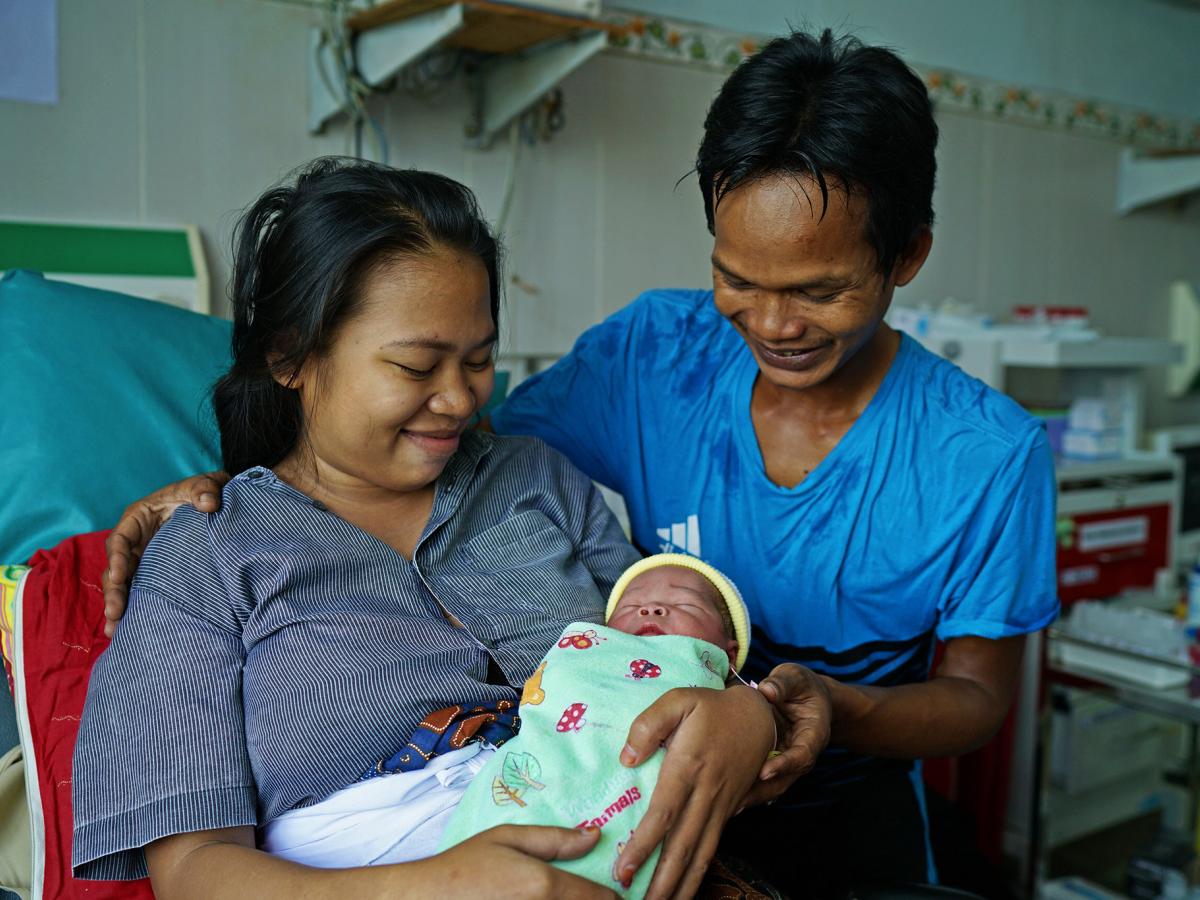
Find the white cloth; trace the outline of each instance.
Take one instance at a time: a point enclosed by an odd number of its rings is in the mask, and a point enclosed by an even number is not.
[[[444,828],[467,786],[497,748],[476,742],[456,751],[434,757],[423,769],[379,777],[350,785],[314,805],[287,811],[259,829],[259,849],[292,861],[316,867],[333,868],[397,863],[421,859],[436,853]]]

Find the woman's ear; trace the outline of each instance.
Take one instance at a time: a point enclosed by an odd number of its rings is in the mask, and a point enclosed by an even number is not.
[[[303,388],[310,368],[311,354],[304,354],[299,364],[288,360],[290,354],[294,360],[298,350],[299,335],[294,328],[275,334],[271,341],[271,348],[266,355],[266,361],[273,380],[285,389],[296,390]]]
[[[300,365],[291,364],[286,361],[286,351],[277,348],[268,352],[266,359],[272,378],[283,388],[291,390],[301,389],[304,385],[309,366],[309,359],[304,360]]]

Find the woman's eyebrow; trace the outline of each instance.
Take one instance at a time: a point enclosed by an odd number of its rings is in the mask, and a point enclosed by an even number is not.
[[[417,338],[415,339],[403,339],[392,341],[383,345],[378,349],[393,349],[397,348],[410,349],[430,349],[445,352],[451,352],[456,349],[455,345],[447,341],[429,338]],[[495,343],[498,338],[498,333],[493,331],[487,338],[479,342],[469,349],[473,350],[482,348]]]

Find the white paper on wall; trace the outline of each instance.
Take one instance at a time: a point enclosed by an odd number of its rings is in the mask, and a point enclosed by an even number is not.
[[[0,0],[0,99],[43,104],[56,104],[58,99],[57,0]]]

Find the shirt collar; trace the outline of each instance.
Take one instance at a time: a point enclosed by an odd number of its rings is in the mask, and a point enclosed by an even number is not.
[[[450,519],[465,497],[482,463],[497,442],[493,435],[478,431],[472,428],[463,433],[458,451],[453,456],[437,480],[434,505],[423,537],[422,542],[436,529]]]
[[[473,480],[476,470],[495,445],[496,439],[493,435],[469,428],[462,436],[459,448],[451,458],[437,480],[435,505],[430,520],[440,519],[439,511],[445,501],[453,504],[446,512],[453,512]],[[310,498],[280,478],[268,467],[255,466],[235,476],[235,480],[257,480],[264,477],[267,483],[285,488],[307,502],[312,502]]]

